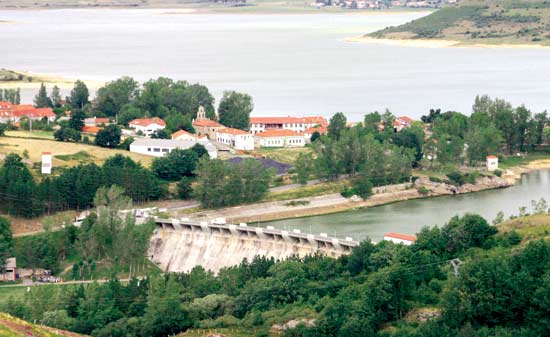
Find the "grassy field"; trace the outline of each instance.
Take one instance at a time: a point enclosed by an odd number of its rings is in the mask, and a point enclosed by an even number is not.
[[[524,155],[520,157],[516,156],[511,156],[500,159],[499,164],[500,169],[508,169],[514,167],[528,164],[533,161],[538,160],[550,159],[550,154],[545,152],[534,152],[536,153],[531,153]]]
[[[262,200],[263,202],[287,200],[317,196],[335,193],[340,193],[345,187],[349,187],[349,181],[345,180],[334,181],[322,182],[318,184],[310,186],[306,186],[297,188],[291,190],[278,192],[271,192]]]
[[[294,164],[299,154],[304,153],[304,154],[312,152],[311,148],[307,147],[302,148],[263,148],[255,149],[253,153],[256,156],[268,158],[272,159],[279,162],[290,164]]]
[[[120,154],[131,157],[135,161],[140,162],[147,167],[152,163],[152,157],[121,150],[103,148],[96,146],[78,143],[62,142],[44,139],[19,138],[25,136],[23,134],[19,137],[0,137],[0,154],[16,153],[22,156],[26,150],[30,161],[35,162],[40,162],[42,152],[46,151],[51,152],[54,156],[53,164],[54,168],[58,166],[72,166],[88,162],[93,162],[97,164],[101,164],[106,159],[116,154]],[[66,156],[60,158],[59,156]]]
[[[502,0],[461,0],[458,6],[451,6],[445,7],[427,16],[399,26],[391,27],[369,34],[369,36],[378,38],[411,39],[437,39],[461,41],[465,44],[527,44],[550,45],[550,2],[543,0],[526,0],[522,1]]]
[[[533,215],[511,220],[506,221],[499,225],[499,231],[504,232],[514,230],[521,234],[522,238],[524,242],[543,238],[547,240],[550,239],[550,214],[541,214],[539,215]]]

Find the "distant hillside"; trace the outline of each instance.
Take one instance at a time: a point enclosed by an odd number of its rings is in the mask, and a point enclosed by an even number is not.
[[[478,43],[497,44],[501,43],[522,44],[539,44],[550,45],[550,0],[461,0],[458,5],[452,5],[443,8],[427,16],[399,26],[386,28],[368,35],[370,37],[392,39],[433,39],[454,40],[466,43]]]
[[[0,312],[0,336],[4,337],[26,337],[30,336],[37,337],[86,337],[83,335],[43,326],[30,323]]]

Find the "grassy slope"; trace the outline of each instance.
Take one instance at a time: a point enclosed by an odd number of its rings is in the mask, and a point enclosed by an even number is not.
[[[550,45],[550,2],[545,0],[464,0],[457,6],[449,6],[441,9],[427,16],[399,26],[386,28],[370,34],[371,37],[382,38],[409,39],[443,39],[460,41],[464,43],[475,43],[500,44],[504,43],[517,44],[539,44]]]
[[[0,313],[0,337],[24,337],[28,336],[41,337],[72,337],[85,336],[79,334],[55,329],[30,323],[16,318],[6,314]]]
[[[16,132],[8,132],[9,137],[4,137],[0,138],[0,154],[16,153],[22,155],[25,150],[28,150],[29,158],[32,162],[41,162],[41,153],[44,151],[50,151],[55,156],[54,163],[54,168],[58,166],[73,166],[85,162],[94,162],[99,165],[106,159],[116,154],[120,154],[131,157],[134,161],[139,161],[145,166],[149,166],[152,161],[152,157],[121,150],[103,148],[96,146],[78,143],[60,142],[46,139],[22,138],[28,136],[23,132],[21,135]],[[75,156],[62,157],[65,155],[76,155]],[[65,158],[69,160],[63,160],[59,158]]]

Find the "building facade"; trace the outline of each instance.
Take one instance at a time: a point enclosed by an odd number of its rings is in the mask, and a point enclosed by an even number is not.
[[[416,236],[390,232],[384,234],[384,240],[386,241],[390,241],[394,243],[407,245],[411,245],[417,240]]]
[[[254,135],[254,141],[256,147],[304,147],[306,143],[303,133],[295,132],[291,130],[279,129],[271,129],[263,132],[258,133]]]
[[[296,132],[304,132],[311,127],[320,126],[327,126],[328,124],[327,120],[323,117],[319,116],[313,116],[311,117],[250,117],[249,127],[251,132],[254,134],[274,129],[281,129],[290,130]]]
[[[254,139],[252,134],[248,132],[242,130],[231,128],[224,128],[216,131],[216,142],[227,145],[234,148],[238,150],[247,151],[254,150]]]
[[[40,120],[45,119],[49,122],[53,122],[56,118],[55,114],[51,108],[36,108],[31,105],[20,105],[9,103],[11,102],[0,101],[0,123],[7,123],[9,122],[14,123],[19,122],[23,117],[27,118],[31,120]]]
[[[162,130],[166,127],[166,123],[162,119],[155,117],[156,118],[144,119],[134,119],[129,123],[129,127],[133,129],[137,132],[141,132],[144,136],[149,137],[158,130]]]
[[[192,147],[196,144],[200,144],[205,147],[211,159],[217,159],[217,149],[211,142],[197,141],[171,140],[172,139],[157,139],[139,138],[130,144],[130,152],[138,153],[158,157],[162,157],[176,149],[180,149],[184,150]]]
[[[197,140],[197,137],[189,132],[188,132],[184,130],[178,130],[171,135],[171,138],[174,140],[195,141]]]

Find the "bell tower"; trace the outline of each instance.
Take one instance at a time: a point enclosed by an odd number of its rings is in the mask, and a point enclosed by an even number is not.
[[[206,115],[204,107],[201,105],[200,104],[197,114],[197,118],[198,120],[205,119],[206,119]]]

